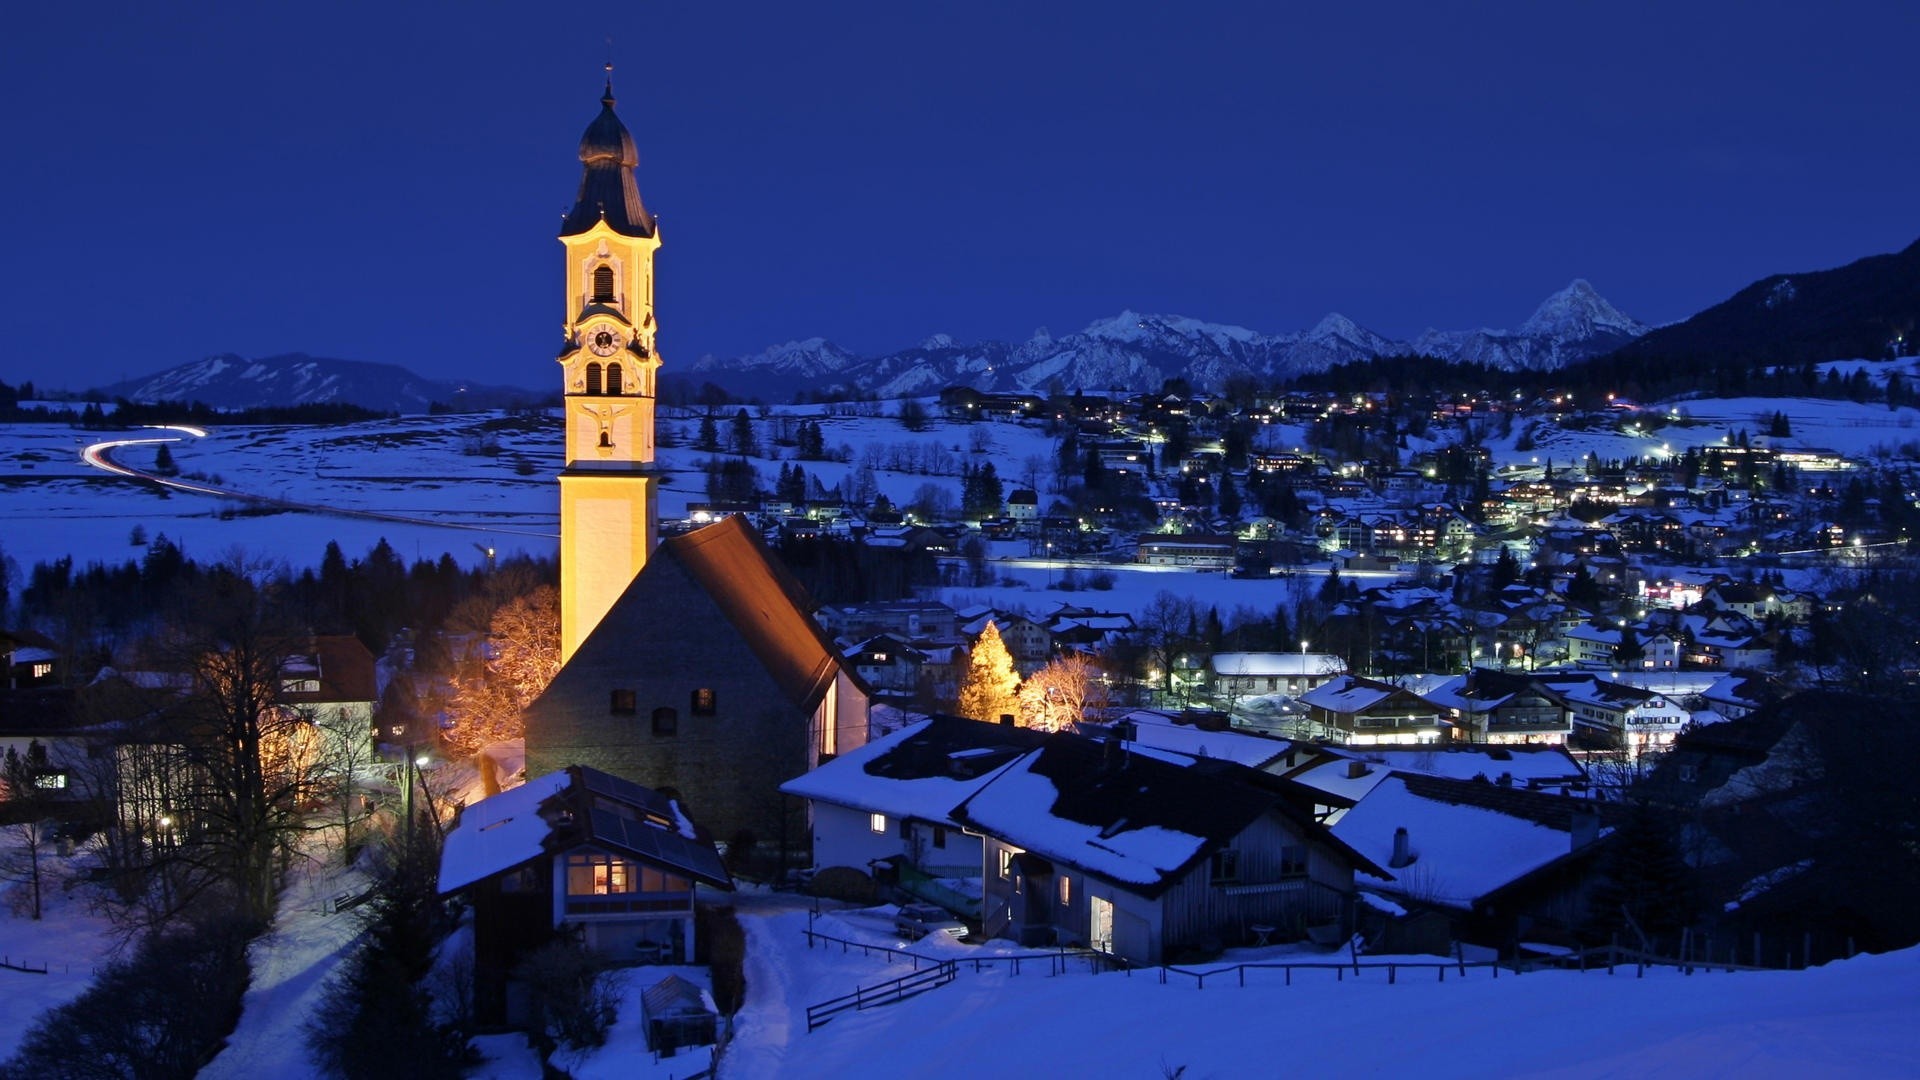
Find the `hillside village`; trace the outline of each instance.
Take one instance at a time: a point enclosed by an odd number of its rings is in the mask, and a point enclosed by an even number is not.
[[[1643,402],[1640,382],[1596,390],[1597,370],[1518,373],[1399,354],[1263,381],[994,393],[964,386],[889,402],[826,393],[787,406],[662,391],[652,282],[659,224],[641,200],[609,68],[600,110],[579,141],[580,191],[561,224],[567,309],[557,355],[560,404],[385,419],[339,405],[277,407],[229,426],[206,404],[87,401],[69,429],[8,387],[0,400],[20,436],[10,488],[92,512],[23,514],[59,540],[65,518],[137,559],[0,561],[0,871],[13,918],[0,921],[0,973],[40,979],[0,1034],[5,1075],[697,1075],[805,1072],[808,1034],[961,982],[1000,987],[1022,967],[1140,990],[1277,969],[1359,978],[1635,971],[1791,971],[1915,945],[1920,805],[1896,762],[1914,735],[1920,608],[1908,546],[1919,510],[1912,357],[1780,365],[1728,374],[1722,395]],[[146,524],[177,501],[219,507],[194,522],[317,547],[298,564],[235,550],[208,562]],[[413,531],[412,562],[384,534],[359,557],[310,524]],[[1843,449],[1795,436],[1814,412],[1851,436]]]

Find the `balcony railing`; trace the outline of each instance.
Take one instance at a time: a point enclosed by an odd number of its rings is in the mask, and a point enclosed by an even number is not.
[[[691,911],[693,907],[693,892],[651,892],[640,893],[597,895],[568,895],[565,900],[565,910],[568,915],[588,915],[675,912]]]

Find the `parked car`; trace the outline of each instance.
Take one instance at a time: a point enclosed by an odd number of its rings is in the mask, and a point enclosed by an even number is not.
[[[900,935],[910,940],[917,940],[929,934],[939,933],[958,939],[969,934],[968,926],[937,905],[921,903],[902,905],[895,918],[895,928]]]

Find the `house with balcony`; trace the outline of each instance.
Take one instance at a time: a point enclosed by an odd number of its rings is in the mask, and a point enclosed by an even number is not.
[[[1346,744],[1358,746],[1444,742],[1452,737],[1453,725],[1435,705],[1400,687],[1356,676],[1343,675],[1301,694],[1298,701],[1307,706],[1312,723]]]
[[[1423,698],[1444,711],[1464,740],[1477,743],[1539,745],[1564,745],[1572,729],[1570,714],[1564,703],[1551,691],[1530,676],[1478,666],[1465,675],[1453,677],[1422,692]]]
[[[618,959],[686,963],[694,956],[694,903],[701,887],[730,892],[734,884],[708,835],[692,821],[677,799],[586,766],[573,765],[465,807],[444,842],[438,880],[440,894],[463,896],[474,909],[474,1004],[481,1023],[518,1022],[511,971],[525,953],[563,935]]]
[[[1391,875],[1344,843],[1311,815],[1311,797],[1281,778],[1216,758],[1180,761],[1132,749],[1120,739],[1098,740],[1062,732],[1006,768],[954,810],[955,820],[983,837],[984,933],[1028,944],[1082,944],[1142,964],[1160,963],[1185,951],[1263,940],[1342,939],[1351,932],[1356,873],[1387,881]]]
[[[836,758],[780,786],[782,793],[807,800],[815,870],[844,867],[883,879],[906,892],[972,918],[979,918],[979,893],[958,894],[952,882],[979,878],[982,862],[982,841],[953,818],[951,811],[1017,757],[1038,747],[1047,736],[1033,729],[942,715],[921,720]]]

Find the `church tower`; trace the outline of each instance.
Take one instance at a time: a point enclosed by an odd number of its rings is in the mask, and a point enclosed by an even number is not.
[[[641,202],[634,173],[638,160],[634,139],[615,114],[610,65],[601,111],[585,131],[578,149],[584,172],[575,204],[563,220],[559,238],[566,250],[566,323],[558,361],[562,367],[565,416],[565,468],[561,475],[561,660],[568,660],[646,563],[657,534],[654,411],[659,360],[655,347],[653,256],[660,244],[656,222]]]

